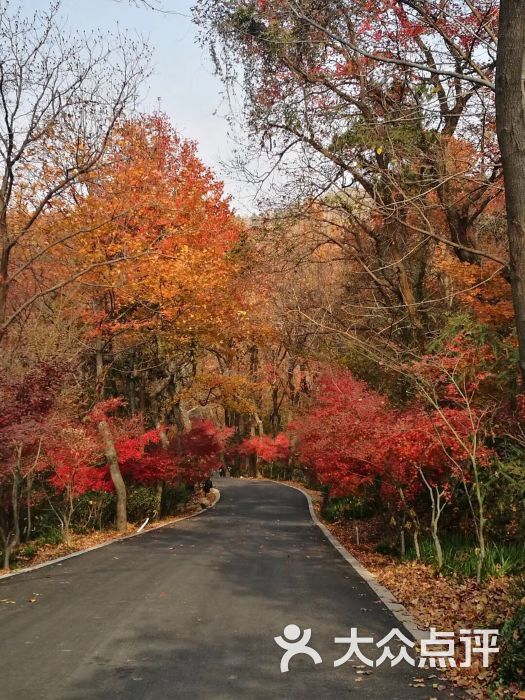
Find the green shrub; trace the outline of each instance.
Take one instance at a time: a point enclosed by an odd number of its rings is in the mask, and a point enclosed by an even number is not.
[[[363,519],[371,517],[375,514],[375,507],[373,502],[369,499],[352,496],[342,498],[329,500],[325,505],[323,509],[323,517],[329,522],[334,522],[339,520],[358,519]]]
[[[167,487],[164,489],[162,511],[163,516],[173,515],[190,500],[193,490],[190,486],[182,484],[182,485],[175,487]]]
[[[499,680],[508,684],[516,684],[520,689],[525,690],[525,604],[522,603],[512,618],[506,622],[501,631],[500,640],[499,666],[498,673]],[[525,585],[522,585],[523,589],[521,592],[525,594]]]
[[[57,545],[62,543],[63,539],[63,534],[61,528],[56,528],[49,529],[40,535],[37,541],[40,544],[46,544]]]
[[[128,522],[137,522],[142,521],[147,518],[154,518],[157,512],[157,497],[155,489],[143,486],[138,486],[129,490],[127,496]]]
[[[33,556],[37,553],[38,549],[37,544],[28,543],[24,545],[18,550],[20,555],[25,558],[29,558]]]

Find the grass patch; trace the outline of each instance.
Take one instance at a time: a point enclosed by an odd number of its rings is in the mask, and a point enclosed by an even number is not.
[[[525,572],[525,547],[518,543],[488,543],[487,546],[483,572],[485,577],[500,577],[517,575]],[[454,575],[464,578],[470,578],[476,575],[478,557],[476,543],[467,539],[456,536],[447,536],[442,539],[444,561],[443,574],[448,575]],[[436,558],[433,543],[430,538],[422,538],[420,543],[421,561],[436,566]],[[407,550],[407,559],[416,559],[414,548],[410,546]]]

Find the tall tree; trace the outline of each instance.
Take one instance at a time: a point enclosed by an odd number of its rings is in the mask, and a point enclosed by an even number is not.
[[[290,153],[308,153],[309,171],[297,156],[310,181],[309,194],[333,188],[335,182],[364,191],[383,217],[380,240],[382,247],[381,271],[373,280],[365,257],[363,270],[378,287],[376,296],[380,301],[390,280],[382,281],[383,269],[398,270],[397,291],[406,309],[421,309],[428,301],[418,293],[418,255],[427,258],[424,242],[439,240],[454,250],[459,259],[476,262],[487,256],[506,268],[506,251],[495,251],[478,239],[475,224],[497,192],[501,166],[495,135],[495,92],[497,83],[497,121],[508,207],[509,267],[520,352],[521,373],[525,376],[525,252],[523,226],[525,213],[523,80],[524,8],[518,0],[502,0],[499,26],[497,0],[461,0],[444,4],[441,0],[381,0],[374,2],[339,0],[328,2],[284,0],[274,3],[239,0],[232,2],[199,1],[195,13],[223,78],[231,86],[242,64],[246,96],[244,115],[254,133],[263,135],[253,142],[291,170],[295,161]],[[460,174],[454,167],[459,160],[457,145],[463,143],[477,154]],[[356,231],[356,211],[363,207],[363,199],[351,206]],[[436,216],[436,195],[442,211]]]
[[[513,297],[519,343],[519,359],[522,378],[525,384],[525,4],[519,0],[501,0],[496,82],[497,127],[504,171],[507,214]]]
[[[52,228],[44,239],[36,242],[32,238],[34,231],[51,210],[73,196],[72,188],[80,183],[101,164],[112,132],[126,111],[134,105],[138,88],[145,74],[144,61],[147,51],[144,47],[121,36],[85,35],[66,35],[59,17],[60,2],[53,2],[47,11],[40,11],[26,19],[21,8],[14,11],[8,2],[0,7],[0,118],[2,126],[0,136],[0,339],[4,336],[10,324],[32,305],[33,301],[67,283],[67,279],[56,281],[53,285],[34,288],[27,294],[14,294],[15,289],[32,270],[36,261],[42,261],[53,248],[85,232],[72,229],[54,236]]]

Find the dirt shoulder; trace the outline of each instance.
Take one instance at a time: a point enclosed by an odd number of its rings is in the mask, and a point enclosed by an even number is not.
[[[105,544],[136,534],[141,530],[142,523],[128,523],[127,533],[120,533],[115,530],[107,530],[91,532],[86,534],[73,534],[69,543],[52,544],[35,541],[29,543],[34,551],[27,555],[23,555],[23,544],[21,548],[22,552],[18,555],[16,565],[9,570],[0,568],[0,577],[46,563]],[[194,496],[177,515],[158,520],[149,521],[142,530],[143,532],[172,524],[198,514],[207,508],[213,506],[218,500],[218,493],[215,489],[207,495],[199,493]]]
[[[394,557],[375,552],[375,547],[381,540],[382,527],[378,520],[348,520],[331,523],[321,517],[322,494],[293,481],[281,482],[297,488],[310,495],[316,512],[320,520],[341,543],[409,612],[418,625],[426,629],[434,627],[441,631],[454,631],[477,628],[485,629],[494,628],[500,629],[514,612],[518,603],[512,592],[514,579],[508,576],[494,577],[480,584],[471,579],[461,579],[437,574],[432,566],[414,561],[400,561]],[[457,685],[465,690],[470,697],[482,699],[513,696],[511,691],[502,689],[489,695],[486,689],[493,677],[492,668],[484,669],[475,660],[470,668],[460,669],[451,669],[448,673]],[[515,697],[525,697],[523,693]]]

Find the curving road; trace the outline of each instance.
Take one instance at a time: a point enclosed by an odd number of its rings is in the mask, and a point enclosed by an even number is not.
[[[367,585],[340,556],[311,521],[305,497],[297,491],[274,483],[224,479],[218,482],[223,497],[217,506],[199,517],[111,545],[67,561],[0,581],[0,684],[0,700],[194,700],[260,699],[327,700],[349,698],[401,700],[451,697],[451,692],[437,689],[436,673],[418,671],[404,664],[392,669],[385,664],[367,674],[355,659],[335,669],[333,663],[347,648],[334,644],[334,637],[348,635],[351,627],[357,627],[360,635],[378,640],[399,625]],[[283,651],[272,641],[290,622],[312,630],[312,644],[322,656],[323,664],[315,665],[306,655],[292,659],[289,674],[278,669]]]

